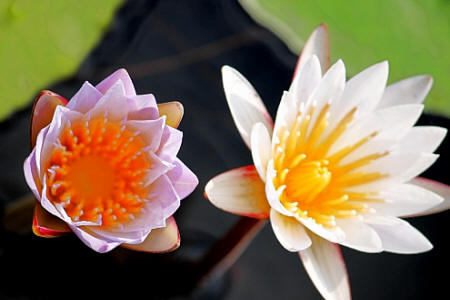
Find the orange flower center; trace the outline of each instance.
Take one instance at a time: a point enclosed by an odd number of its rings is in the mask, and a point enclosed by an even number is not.
[[[48,197],[52,203],[62,205],[70,218],[74,221],[82,221],[99,222],[103,228],[115,227],[121,227],[143,211],[148,192],[144,184],[145,176],[151,166],[150,159],[143,149],[145,144],[135,131],[129,129],[121,123],[108,122],[107,118],[85,121],[81,120],[65,126],[61,133],[57,147],[52,152],[48,161],[46,175],[47,175]]]
[[[320,112],[314,124],[310,127],[311,117],[315,108],[313,105],[307,113],[299,112],[291,127],[283,127],[277,132],[278,144],[273,148],[274,167],[277,172],[273,182],[276,188],[280,193],[280,200],[284,207],[293,213],[298,218],[312,218],[318,223],[327,227],[332,227],[336,225],[336,218],[343,218],[354,217],[369,210],[368,202],[384,200],[376,198],[377,192],[367,192],[363,193],[349,192],[347,188],[371,182],[388,176],[377,172],[368,173],[356,170],[387,154],[388,153],[375,153],[346,164],[340,163],[345,157],[374,137],[377,133],[373,133],[354,144],[350,145],[331,155],[327,154],[334,143],[345,131],[353,119],[356,109],[351,110],[331,132],[326,137],[322,136],[329,125],[329,104],[326,104]]]

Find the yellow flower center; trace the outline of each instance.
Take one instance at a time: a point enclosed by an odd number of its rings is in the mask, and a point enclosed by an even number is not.
[[[329,104],[326,104],[319,113],[314,124],[310,126],[311,120],[315,107],[311,106],[306,113],[299,112],[291,127],[283,127],[275,133],[278,141],[273,150],[274,167],[277,172],[273,182],[276,188],[280,193],[280,200],[284,207],[293,213],[298,218],[312,218],[318,223],[330,228],[336,225],[336,218],[345,218],[357,216],[361,213],[369,211],[368,201],[384,201],[376,198],[376,192],[349,192],[346,188],[366,183],[386,177],[388,175],[377,172],[369,173],[355,170],[387,154],[387,152],[371,154],[350,163],[342,164],[341,161],[348,155],[378,134],[374,132],[356,143],[348,146],[331,155],[327,154],[334,143],[345,131],[354,118],[356,109],[351,110],[325,138],[324,133],[329,125]]]
[[[48,191],[48,198],[52,203],[62,205],[70,218],[74,221],[84,221],[99,222],[103,228],[115,227],[121,227],[142,211],[148,192],[143,184],[144,177],[151,166],[148,155],[143,150],[145,143],[137,136],[137,132],[131,130],[121,123],[108,122],[106,118],[87,121],[78,121],[67,125],[61,132],[58,145],[52,152],[48,161],[46,170]]]

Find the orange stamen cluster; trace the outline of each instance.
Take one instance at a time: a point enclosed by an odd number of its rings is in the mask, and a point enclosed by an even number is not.
[[[49,158],[46,171],[48,191],[48,198],[52,203],[61,205],[73,221],[82,221],[97,222],[104,228],[116,227],[120,228],[144,210],[147,193],[143,183],[147,171],[151,167],[148,155],[144,149],[145,144],[135,131],[128,129],[124,123],[111,122],[105,117],[91,120],[82,120],[67,124],[62,130],[54,149]]]
[[[388,175],[377,172],[363,172],[355,169],[369,164],[388,153],[374,153],[347,164],[341,164],[342,159],[377,135],[376,131],[354,144],[346,147],[331,155],[327,154],[331,147],[345,131],[354,118],[356,109],[350,110],[331,132],[324,138],[324,133],[329,125],[329,111],[330,105],[326,104],[321,110],[314,123],[310,124],[312,115],[316,108],[314,104],[305,112],[303,108],[298,113],[291,127],[284,126],[276,132],[277,142],[273,150],[274,167],[277,172],[273,182],[280,196],[281,204],[299,218],[313,218],[317,223],[327,227],[332,227],[336,225],[336,218],[354,217],[370,210],[366,202],[383,200],[375,198],[376,194],[372,192],[360,193],[346,191],[346,188],[363,184],[383,178]]]

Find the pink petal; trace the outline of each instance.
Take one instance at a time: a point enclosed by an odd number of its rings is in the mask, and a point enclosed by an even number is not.
[[[29,156],[28,156],[24,162],[24,175],[27,183],[30,188],[35,196],[39,199],[40,197],[40,191],[42,187],[40,182],[38,170],[36,166],[36,162],[35,149],[33,149],[33,150]]]
[[[152,184],[155,180],[170,170],[174,168],[173,164],[163,160],[152,152],[151,151],[148,153],[151,165],[151,169],[147,170],[147,173],[144,177],[143,182],[145,186]]]
[[[31,148],[35,145],[38,133],[51,122],[55,110],[58,105],[66,106],[67,100],[61,96],[57,94],[50,91],[44,90],[39,95],[36,99],[33,106],[31,118],[30,134],[31,144]]]
[[[271,209],[270,214],[270,219],[273,231],[278,240],[285,249],[292,252],[296,252],[308,248],[311,244],[311,240],[308,235],[305,229],[301,223],[293,217],[284,216],[273,209]]]
[[[330,60],[329,37],[328,30],[326,24],[322,23],[317,27],[309,37],[304,46],[300,56],[299,57],[294,74],[294,77],[308,60],[311,56],[316,55],[320,62],[323,74],[330,66]]]
[[[163,132],[159,149],[156,153],[159,157],[166,161],[171,162],[174,160],[180,148],[182,143],[183,133],[178,130],[168,126],[165,126]]]
[[[165,227],[152,230],[143,243],[137,244],[122,244],[123,247],[133,250],[138,251],[154,253],[161,253],[170,252],[175,250],[179,247],[180,243],[180,237],[177,225],[173,217],[169,217],[166,221],[167,225]]]
[[[171,182],[171,183],[178,195],[181,200],[191,194],[198,184],[198,178],[180,159],[176,158],[173,162],[175,166],[174,168],[167,172],[167,176]]]
[[[104,253],[108,252],[112,250],[121,244],[121,242],[114,241],[108,240],[110,239],[103,238],[90,231],[88,227],[79,227],[70,225],[71,230],[79,237],[84,244],[95,251],[100,253]]]
[[[119,69],[110,75],[98,84],[96,87],[102,94],[106,94],[109,89],[119,80],[123,82],[126,95],[131,96],[135,96],[136,92],[134,86],[130,77],[128,73],[125,69]]]
[[[156,100],[153,94],[144,94],[142,95],[137,95],[129,97],[128,97],[133,103],[136,109],[139,110],[146,108],[157,108]]]
[[[418,177],[413,179],[408,183],[410,183],[426,189],[435,193],[440,196],[444,199],[440,204],[420,213],[414,215],[410,215],[409,217],[416,216],[421,216],[433,214],[445,211],[450,209],[450,186],[446,184],[442,183],[422,177]]]
[[[247,166],[234,169],[218,175],[210,180],[205,187],[205,195],[212,204],[221,209],[232,213],[244,216],[263,219],[269,217],[270,208],[265,195],[264,184],[260,179],[258,174],[254,166]]]
[[[166,116],[166,124],[171,127],[176,129],[179,125],[182,119],[184,113],[184,109],[181,103],[179,102],[173,101],[175,102],[170,102],[159,104],[158,103],[158,108],[160,116]]]
[[[313,244],[308,248],[299,252],[300,257],[304,266],[312,281],[322,296],[323,297],[328,300],[330,299],[343,300],[351,299],[351,294],[348,276],[345,264],[339,246],[321,238],[313,234],[309,234]]]
[[[250,148],[251,144],[250,139],[251,130],[254,124],[261,122],[268,130],[270,135],[272,134],[273,122],[264,104],[251,84],[236,70],[228,66],[224,66],[222,69],[222,77],[225,94],[233,119],[238,130],[246,145]]]
[[[33,233],[38,236],[50,238],[54,237],[58,237],[62,235],[71,231],[67,224],[58,218],[50,214],[45,210],[42,207],[39,203],[36,203],[35,207],[33,220],[32,227]]]
[[[87,112],[94,107],[97,101],[104,95],[96,89],[96,88],[86,81],[82,86],[78,92],[73,96],[69,102],[66,107],[72,110],[75,110],[83,114]]]
[[[109,88],[102,98],[100,98],[92,109],[88,111],[89,118],[102,118],[104,117],[111,121],[118,122],[124,120],[127,116],[130,110],[128,102],[125,93],[123,81],[119,80],[114,85]]]
[[[127,127],[132,129],[134,132],[138,133],[138,136],[141,137],[147,146],[144,148],[148,148],[148,150],[155,152],[159,148],[164,127],[165,123],[165,118],[159,118],[155,120],[132,120],[126,122]]]

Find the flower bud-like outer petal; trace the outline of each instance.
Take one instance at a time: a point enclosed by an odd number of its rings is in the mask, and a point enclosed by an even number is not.
[[[32,149],[35,145],[37,136],[39,132],[51,122],[55,109],[59,105],[65,106],[68,102],[65,98],[49,90],[43,90],[36,98],[32,110],[30,126],[30,144]],[[42,208],[39,202],[36,202],[33,219],[32,230],[38,236],[51,238],[60,236],[70,231],[69,227],[61,220],[55,217]]]

